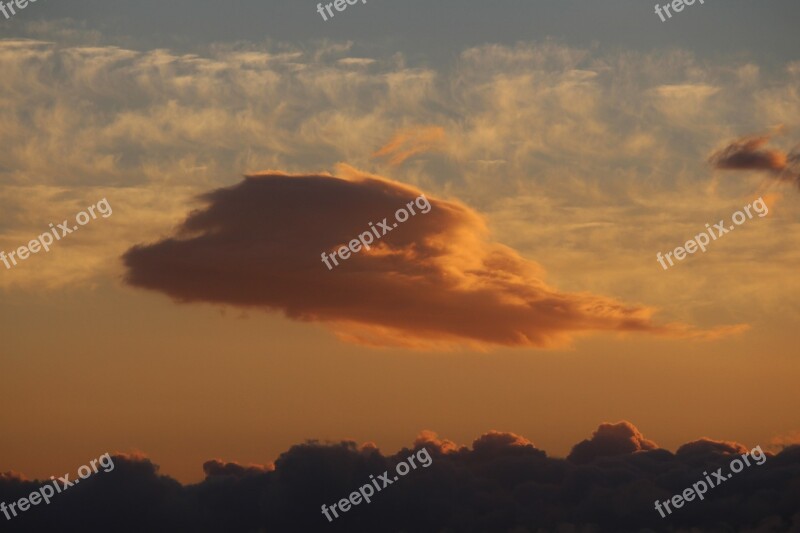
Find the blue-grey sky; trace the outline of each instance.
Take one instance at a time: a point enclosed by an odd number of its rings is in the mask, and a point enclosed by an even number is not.
[[[707,0],[704,5],[696,3],[666,22],[661,22],[654,12],[655,2],[638,0],[428,0],[370,0],[365,6],[359,3],[325,23],[316,11],[316,2],[308,0],[172,0],[168,2],[157,0],[72,0],[68,2],[45,0],[29,7],[14,23],[0,21],[0,30],[9,35],[19,35],[21,22],[73,18],[90,30],[99,30],[109,38],[132,37],[143,46],[161,46],[177,49],[216,42],[273,40],[298,44],[324,39],[353,41],[357,47],[366,46],[374,56],[376,48],[387,53],[402,52],[413,62],[446,61],[467,47],[488,43],[511,44],[516,42],[554,38],[571,45],[635,49],[647,52],[664,47],[682,47],[702,56],[741,55],[763,62],[784,61],[800,47],[800,34],[796,31],[800,16],[800,3],[793,0]]]

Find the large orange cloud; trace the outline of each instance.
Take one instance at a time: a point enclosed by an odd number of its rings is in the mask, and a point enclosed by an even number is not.
[[[478,345],[547,346],[564,342],[579,332],[600,331],[691,334],[691,327],[654,325],[651,309],[588,293],[565,293],[545,284],[543,268],[507,247],[490,241],[483,218],[460,203],[429,198],[432,208],[427,214],[418,213],[373,244],[328,271],[320,255],[340,247],[385,218],[392,224],[395,211],[423,193],[414,188],[341,165],[339,177],[327,175],[291,175],[275,172],[249,176],[238,185],[209,192],[201,198],[208,205],[190,214],[174,236],[153,244],[135,246],[124,255],[128,284],[162,292],[182,302],[208,302],[282,311],[292,319],[327,322],[344,338],[358,342],[420,346],[464,342]]]

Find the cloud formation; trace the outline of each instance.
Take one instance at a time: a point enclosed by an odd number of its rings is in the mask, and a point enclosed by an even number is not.
[[[601,425],[591,438],[576,444],[567,459],[572,462],[580,464],[591,462],[599,457],[608,457],[632,453],[637,451],[657,449],[656,443],[645,438],[634,425],[624,421],[614,424],[606,423]]]
[[[422,193],[417,189],[341,165],[339,178],[329,175],[291,175],[273,172],[249,176],[237,185],[208,192],[200,198],[206,205],[192,212],[174,235],[155,243],[135,246],[123,255],[129,285],[159,291],[183,302],[205,302],[283,311],[291,319],[330,323],[343,338],[356,342],[418,346],[457,342],[480,345],[549,346],[567,341],[575,334],[588,331],[641,332],[683,335],[697,333],[685,326],[659,326],[651,320],[652,310],[594,294],[561,292],[545,283],[543,268],[507,247],[490,241],[482,217],[460,203],[430,197],[431,211],[413,216],[331,271],[321,262],[321,253],[337,249],[386,218],[390,225],[397,211]]]
[[[416,128],[410,128],[397,133],[388,143],[372,155],[377,158],[386,158],[391,166],[398,166],[411,157],[418,154],[443,149],[446,136],[444,128],[437,126],[424,126]]]
[[[413,157],[391,171],[394,178],[438,191],[451,191],[486,215],[502,241],[539,260],[580,287],[630,300],[656,302],[675,316],[701,321],[703,297],[690,291],[670,290],[664,299],[660,284],[645,281],[655,262],[641,260],[669,240],[690,231],[700,209],[728,210],[731,195],[745,194],[732,188],[702,191],[697,185],[706,181],[707,168],[699,162],[727,131],[783,121],[790,132],[800,127],[797,64],[771,70],[737,59],[706,61],[684,50],[637,52],[576,47],[552,42],[522,42],[513,46],[487,44],[464,50],[452,63],[436,68],[396,54],[366,53],[353,44],[327,43],[297,47],[282,43],[218,44],[201,50],[108,46],[70,21],[38,25],[37,40],[0,40],[0,144],[6,148],[0,152],[0,249],[16,248],[54,219],[76,211],[73,203],[108,196],[124,217],[63,246],[54,259],[0,278],[0,287],[64,287],[118,277],[116,258],[128,243],[153,241],[181,220],[188,200],[198,193],[231,183],[235,176],[264,168],[304,174],[342,161],[373,171],[391,157],[372,158],[381,146],[419,124],[443,128],[447,141],[437,151]],[[712,295],[721,306],[731,306],[744,295],[759,292],[769,309],[780,302],[791,274],[792,251],[778,245],[788,234],[772,232],[750,245],[754,253],[770,255],[783,283],[767,291],[762,281],[747,281],[750,264],[737,252],[716,251],[734,285]],[[587,273],[585,266],[605,257],[602,277]],[[673,222],[667,235],[662,222],[667,210]],[[408,138],[397,153],[419,145]]]
[[[770,141],[771,135],[747,137],[734,141],[724,148],[716,152],[711,156],[710,161],[715,168],[727,170],[746,170],[765,171],[777,180],[791,182],[800,187],[800,151],[796,149],[789,153],[776,149],[766,148],[765,145]]]
[[[616,451],[574,461],[575,448],[569,459],[552,458],[520,435],[495,431],[480,436],[469,448],[438,439],[432,431],[423,432],[411,448],[389,455],[370,444],[359,446],[354,442],[324,443],[313,441],[295,445],[275,460],[274,469],[251,468],[217,461],[212,469],[205,465],[206,478],[199,484],[185,485],[158,473],[158,466],[142,456],[114,456],[115,472],[92,477],[54,499],[50,505],[36,507],[2,525],[7,532],[71,531],[100,532],[182,531],[240,533],[256,531],[382,533],[456,531],[460,532],[617,531],[795,531],[800,524],[800,446],[791,446],[744,470],[700,501],[693,501],[664,519],[654,509],[654,500],[670,498],[717,468],[726,468],[734,455],[750,449],[742,444],[702,439],[703,445],[684,444],[675,455],[648,440],[629,422],[602,425],[591,438],[574,448],[605,440]],[[378,492],[369,505],[360,504],[330,524],[321,513],[321,505],[344,498],[372,476],[389,469],[424,446],[432,458],[431,466],[412,471],[384,492]],[[26,496],[44,482],[0,474],[0,501],[8,502]]]

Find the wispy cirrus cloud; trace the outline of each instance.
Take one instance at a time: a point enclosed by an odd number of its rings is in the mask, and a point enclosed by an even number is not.
[[[439,151],[443,149],[446,138],[446,134],[444,128],[436,126],[421,126],[413,128],[409,128],[399,132],[384,146],[372,155],[376,158],[385,158],[391,166],[398,166],[409,158],[415,155],[431,151]]]
[[[393,161],[404,163],[391,167],[392,177],[430,192],[455,196],[487,216],[499,239],[593,292],[688,310],[703,300],[693,293],[670,289],[666,299],[660,285],[646,280],[650,267],[641,258],[691,227],[710,210],[725,212],[744,190],[707,188],[705,159],[709,149],[732,128],[731,109],[736,109],[736,127],[756,128],[783,120],[789,129],[800,127],[796,64],[782,74],[732,62],[708,64],[684,50],[654,54],[589,50],[546,42],[508,46],[489,44],[464,50],[450,69],[414,66],[400,56],[356,57],[351,45],[326,43],[305,48],[261,44],[219,45],[193,53],[102,45],[89,37],[83,44],[64,44],[52,24],[42,28],[41,40],[0,40],[0,145],[0,181],[12,185],[0,192],[0,250],[14,247],[62,213],[76,212],[71,198],[94,200],[96,190],[124,208],[115,220],[116,236],[67,244],[56,261],[0,278],[1,286],[56,287],[115,275],[121,243],[153,241],[180,221],[195,194],[237,182],[240,175],[268,168],[304,175],[342,162],[384,174]],[[779,233],[773,232],[745,245],[756,255],[760,246],[782,256],[772,268],[791,263],[791,250],[774,247]],[[731,278],[743,279],[749,266],[741,253],[715,253]],[[596,276],[581,266],[602,260],[604,276]],[[757,292],[773,304],[785,289],[763,290]],[[741,282],[715,296],[723,300],[744,289]],[[665,235],[664,217],[686,225]],[[780,235],[797,231],[795,223]],[[638,238],[628,238],[634,226]]]

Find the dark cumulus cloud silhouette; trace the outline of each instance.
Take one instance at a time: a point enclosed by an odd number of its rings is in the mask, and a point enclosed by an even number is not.
[[[212,191],[199,198],[204,205],[190,214],[173,235],[158,242],[134,246],[123,255],[127,283],[133,286],[158,291],[182,302],[202,302],[283,312],[292,319],[327,323],[342,339],[366,344],[429,347],[454,343],[543,347],[566,343],[575,335],[590,332],[642,332],[666,335],[711,337],[742,330],[735,325],[704,332],[683,324],[658,325],[651,317],[653,310],[637,304],[627,304],[599,294],[562,292],[546,284],[543,268],[510,248],[490,240],[482,216],[460,203],[426,196],[415,188],[341,165],[339,175],[290,175],[274,172],[249,176],[237,185]],[[371,221],[381,237],[329,270],[320,257],[370,232]],[[405,209],[413,201],[416,214],[401,223],[393,222],[398,209]],[[377,227],[386,218],[386,227]]]
[[[792,183],[800,187],[800,147],[788,152],[766,146],[771,139],[770,135],[744,137],[732,142],[711,156],[710,162],[716,169],[747,171],[761,171],[765,172],[774,179]]]
[[[606,423],[601,425],[591,438],[576,444],[568,457],[571,462],[583,464],[588,463],[599,457],[618,455],[644,450],[657,449],[656,443],[647,439],[631,424],[627,422],[613,424]]]
[[[0,515],[0,530],[11,532],[77,531],[84,532],[238,532],[467,533],[612,532],[787,532],[800,530],[800,445],[786,446],[776,454],[764,452],[761,464],[753,464],[705,494],[705,500],[693,500],[663,519],[655,509],[654,500],[667,500],[721,467],[725,473],[731,461],[751,449],[742,444],[705,438],[682,445],[674,454],[642,436],[632,424],[625,422],[601,425],[590,438],[576,445],[566,459],[550,457],[526,438],[512,433],[492,431],[476,439],[469,447],[457,445],[425,430],[410,447],[386,456],[373,444],[307,442],[293,446],[268,466],[244,466],[215,459],[203,464],[206,477],[200,484],[184,485],[159,473],[159,468],[144,456],[115,455],[115,471],[96,475],[52,499],[51,505],[37,505],[9,522]],[[431,460],[374,494],[369,505],[362,501],[330,523],[321,512],[322,504],[332,505],[388,470],[424,448]],[[8,502],[28,495],[45,482],[8,473],[0,475],[0,501]]]

